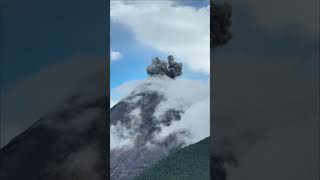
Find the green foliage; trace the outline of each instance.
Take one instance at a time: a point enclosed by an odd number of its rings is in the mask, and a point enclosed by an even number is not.
[[[165,158],[157,162],[150,168],[143,172],[138,176],[133,179],[136,180],[196,180],[210,180],[210,138],[208,137],[199,142],[188,146],[184,148],[174,152]]]

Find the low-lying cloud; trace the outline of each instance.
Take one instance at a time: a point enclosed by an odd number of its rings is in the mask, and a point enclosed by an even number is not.
[[[182,142],[186,145],[198,142],[199,141],[210,135],[210,87],[209,80],[204,82],[195,80],[185,79],[172,79],[166,76],[152,76],[143,81],[138,81],[128,82],[116,88],[120,91],[126,87],[130,87],[131,91],[127,91],[127,95],[139,94],[141,92],[156,92],[164,97],[162,101],[157,105],[154,113],[153,114],[154,119],[150,119],[160,128],[160,131],[155,131],[153,135],[154,139],[152,141],[160,142],[163,141],[171,135],[176,134],[179,139],[177,140]],[[111,142],[111,149],[119,148],[127,146],[128,147],[132,147],[137,136],[138,131],[135,131],[135,127],[141,125],[138,117],[141,112],[136,107],[130,114],[132,115],[130,119],[130,128],[125,127],[120,123],[111,126],[110,140]],[[167,120],[166,113],[171,110],[179,111],[182,118],[173,120],[169,125],[163,122]],[[138,101],[124,97],[123,101],[133,104]],[[145,142],[147,143],[151,144],[154,142]]]

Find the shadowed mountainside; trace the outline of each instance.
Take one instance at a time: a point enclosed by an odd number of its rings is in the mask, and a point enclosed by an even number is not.
[[[170,179],[175,179],[192,180],[196,179],[201,180],[210,180],[210,158],[209,160],[210,152],[210,138],[208,137],[194,144],[188,146],[176,151],[169,155],[165,158],[157,162],[150,168],[145,171],[133,179],[136,180],[146,180],[151,179],[155,180]]]
[[[107,163],[106,143],[105,138],[107,135],[106,128],[106,110],[105,112],[106,102],[105,98],[101,98],[90,101],[82,101],[79,97],[75,96],[69,99],[71,100],[64,107],[40,119],[25,131],[16,137],[4,147],[0,151],[0,179],[7,180],[18,180],[22,179],[27,180],[73,180],[71,179],[83,180],[94,179],[99,180],[105,179],[106,175]]]

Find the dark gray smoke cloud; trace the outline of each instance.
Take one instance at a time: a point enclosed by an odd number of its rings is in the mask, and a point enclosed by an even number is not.
[[[228,3],[220,4],[216,4],[211,1],[211,11],[210,34],[210,47],[215,48],[227,44],[232,37],[230,30],[231,24],[232,8]],[[211,169],[211,179],[220,180],[226,180],[227,176],[226,165],[238,166],[238,161],[232,152],[228,152],[227,154],[223,153],[213,153],[210,158],[211,164],[210,163]]]
[[[213,48],[226,44],[232,37],[232,35],[230,31],[231,23],[232,9],[230,5],[226,3],[224,4],[218,5],[214,3],[211,0],[211,21],[210,25],[211,33],[211,41],[210,43]]]
[[[182,63],[175,62],[174,56],[170,55],[167,58],[168,62],[161,60],[157,57],[153,59],[151,64],[147,66],[147,70],[146,68],[147,73],[151,76],[156,75],[166,75],[171,78],[174,78],[178,76],[182,75]]]

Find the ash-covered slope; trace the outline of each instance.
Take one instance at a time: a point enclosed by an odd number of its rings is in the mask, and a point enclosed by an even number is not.
[[[84,100],[77,96],[73,96],[65,106],[58,110],[40,119],[24,132],[16,137],[8,144],[0,150],[0,179],[3,180],[68,180],[74,179],[81,180],[95,179],[96,180],[105,179],[106,175],[107,165],[106,160],[107,154],[105,150],[106,146],[105,138],[107,137],[106,126],[106,110],[105,112],[106,102],[105,97],[87,100]]]
[[[131,93],[111,108],[110,141],[111,141],[110,158],[111,180],[120,180],[131,179],[153,165],[157,161],[165,157],[173,150],[179,149],[185,146],[199,141],[204,138],[209,136],[209,115],[209,83],[185,79],[170,78],[169,76],[160,74],[153,74],[152,76],[138,83]]]

